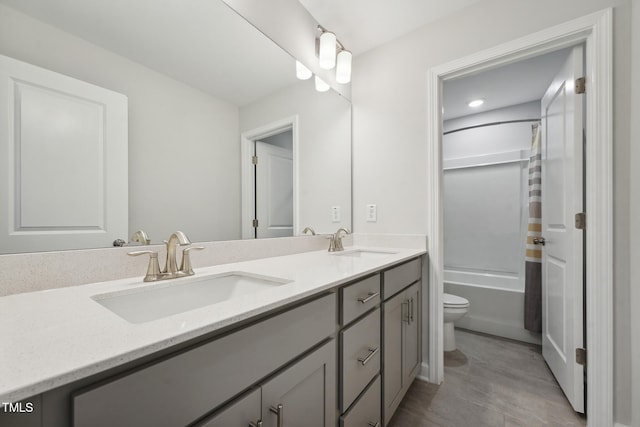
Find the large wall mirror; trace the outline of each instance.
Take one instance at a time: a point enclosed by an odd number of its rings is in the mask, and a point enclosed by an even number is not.
[[[183,230],[194,242],[299,235],[304,227],[311,226],[320,234],[351,226],[351,103],[335,92],[315,92],[313,80],[296,80],[294,59],[220,0],[159,1],[155,0],[0,0],[0,55],[122,95],[126,103],[126,162],[99,173],[125,176],[123,190],[117,192],[126,211],[125,228],[118,237],[128,242],[137,230],[145,230],[152,243],[160,243],[176,230]],[[70,224],[71,235],[83,235],[83,227],[75,227],[71,221],[91,223],[91,214],[108,221],[117,215],[101,208],[84,210],[78,200],[90,200],[97,187],[106,194],[118,187],[92,178],[97,168],[74,160],[84,151],[81,140],[67,153],[52,147],[49,156],[42,148],[27,150],[26,136],[12,130],[16,119],[5,119],[0,142],[7,157],[3,164],[0,196],[2,228],[0,254],[112,246],[112,237],[103,236],[102,242],[56,238],[56,230],[38,231],[39,224]],[[51,194],[47,186],[65,187],[65,182],[74,183],[88,195],[71,203]],[[47,127],[57,127],[50,110],[40,109],[49,120],[32,120],[34,141],[49,144]],[[37,236],[12,247],[13,218],[22,215],[34,224],[23,233]],[[21,102],[35,104],[46,96],[32,95],[25,88]],[[99,146],[99,158],[109,157],[106,147]],[[23,199],[16,197],[16,183],[22,185]],[[93,117],[90,109],[81,113]]]

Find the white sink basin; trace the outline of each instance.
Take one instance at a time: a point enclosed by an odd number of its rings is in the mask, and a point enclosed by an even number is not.
[[[154,320],[236,298],[240,296],[264,292],[291,281],[283,279],[256,275],[240,272],[225,273],[225,274],[175,279],[160,282],[141,288],[92,296],[92,299],[130,323],[142,323]]]
[[[390,251],[376,250],[354,249],[356,250],[351,250],[340,252],[334,252],[333,255],[336,256],[346,257],[363,258],[383,258],[397,253],[397,252]]]

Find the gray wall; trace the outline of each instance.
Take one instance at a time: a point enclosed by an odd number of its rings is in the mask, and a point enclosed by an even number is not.
[[[238,108],[134,62],[4,6],[0,4],[0,53],[63,74],[124,94],[129,101],[129,224],[131,232],[142,227],[155,243],[167,238],[172,231],[183,230],[195,241],[240,239],[240,150],[238,126]]]
[[[427,188],[426,184],[427,132],[426,126],[427,72],[430,68],[607,7],[614,7],[614,296],[615,306],[614,315],[614,409],[617,422],[631,424],[631,385],[629,252],[630,236],[629,206],[630,186],[630,93],[630,0],[568,0],[561,2],[550,0],[531,1],[485,0],[355,58],[352,90],[354,120],[354,228],[360,233],[426,233],[429,208],[426,202]],[[378,223],[367,223],[364,218],[365,204],[378,204]],[[633,53],[638,56],[640,49],[636,48]],[[380,173],[381,169],[391,173]]]

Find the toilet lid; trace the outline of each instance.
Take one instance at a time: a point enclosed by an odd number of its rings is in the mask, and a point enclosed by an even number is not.
[[[462,297],[450,294],[445,293],[443,294],[444,304],[446,306],[465,306],[469,305],[469,301],[466,299]]]

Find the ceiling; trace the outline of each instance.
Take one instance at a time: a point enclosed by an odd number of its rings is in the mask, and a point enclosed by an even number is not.
[[[444,82],[443,103],[443,118],[446,120],[532,101],[540,100],[554,77],[569,54],[569,48],[535,57],[466,77]],[[470,100],[485,99],[484,104],[480,107],[472,108],[467,105]]]
[[[356,55],[383,44],[468,6],[481,0],[326,0],[299,0],[320,24],[336,34],[345,47],[350,50]]]
[[[204,0],[161,1],[155,0],[0,0],[3,4],[111,51],[238,106],[242,106],[296,82],[294,60],[278,46],[220,1]]]

